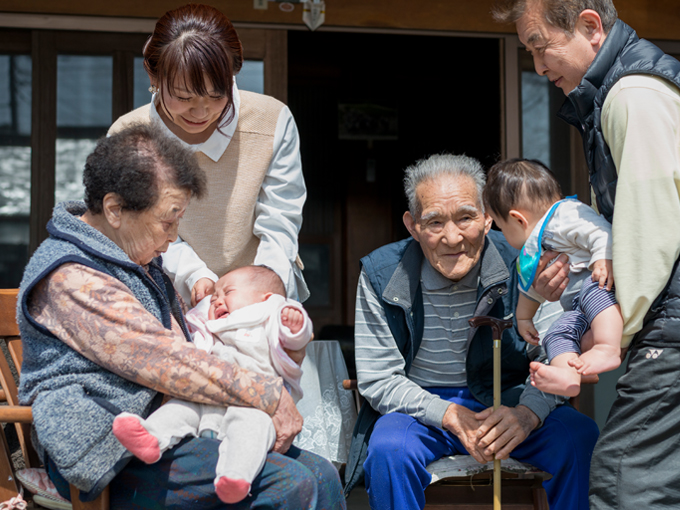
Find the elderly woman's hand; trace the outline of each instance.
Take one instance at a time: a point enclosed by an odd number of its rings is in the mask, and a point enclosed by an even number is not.
[[[276,439],[273,451],[283,454],[287,452],[297,435],[302,429],[303,419],[298,411],[292,398],[286,390],[282,389],[281,395],[278,407],[272,419],[276,432]]]

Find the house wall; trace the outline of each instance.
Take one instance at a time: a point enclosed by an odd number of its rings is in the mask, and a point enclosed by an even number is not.
[[[514,27],[498,25],[491,19],[490,12],[494,0],[422,0],[417,2],[404,0],[326,0],[326,19],[325,26],[482,32],[512,32]],[[85,0],[4,0],[0,6],[0,12],[18,13],[157,18],[169,9],[185,4],[186,0],[147,0],[143,2],[136,0],[119,0],[115,2],[108,2]],[[642,37],[654,39],[680,40],[680,12],[676,0],[616,0],[620,18],[633,26]],[[291,13],[282,12],[276,3],[270,2],[266,10],[253,9],[253,0],[206,1],[221,10],[235,22],[298,25],[302,25],[301,5],[297,4]]]

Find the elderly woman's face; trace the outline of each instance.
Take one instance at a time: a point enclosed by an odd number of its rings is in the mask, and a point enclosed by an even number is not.
[[[121,212],[121,224],[118,234],[117,242],[133,262],[142,265],[148,264],[151,260],[167,250],[170,243],[176,241],[179,222],[185,211],[190,199],[190,192],[167,185],[161,189],[158,200],[154,206],[142,212],[126,211]]]

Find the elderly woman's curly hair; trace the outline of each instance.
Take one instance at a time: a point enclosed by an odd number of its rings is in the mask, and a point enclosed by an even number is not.
[[[201,198],[206,192],[206,176],[200,168],[192,151],[182,146],[179,142],[168,137],[157,128],[151,125],[135,124],[111,136],[100,139],[94,150],[87,158],[83,176],[86,206],[94,215],[102,212],[103,199],[109,193],[116,193],[122,200],[124,210],[141,211],[149,209],[158,201],[160,191],[164,184],[187,191],[194,197]]]

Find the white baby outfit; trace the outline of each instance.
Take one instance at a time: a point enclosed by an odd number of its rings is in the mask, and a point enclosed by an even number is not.
[[[299,302],[286,299],[279,295],[273,295],[265,301],[241,308],[220,319],[208,321],[208,310],[210,306],[210,295],[204,299],[186,315],[194,342],[198,347],[242,368],[270,375],[283,377],[286,387],[296,401],[303,397],[300,385],[301,369],[283,350],[283,346],[292,350],[302,349],[312,337],[311,321]],[[214,437],[221,441],[215,481],[224,476],[233,479],[243,479],[251,484],[263,467],[267,454],[274,445],[276,433],[270,416],[259,409],[233,406],[224,407],[199,404],[176,399],[172,399],[144,420],[140,419],[142,426],[158,440],[161,453],[172,447],[187,435]],[[281,310],[285,307],[292,307],[302,312],[304,320],[301,330],[293,335],[288,328],[281,323]]]

